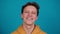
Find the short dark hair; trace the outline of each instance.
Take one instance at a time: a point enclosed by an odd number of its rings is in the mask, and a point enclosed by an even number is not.
[[[30,6],[30,5],[35,7],[37,10],[37,17],[39,13],[39,8],[40,8],[38,4],[35,2],[28,2],[28,3],[22,6],[22,11],[21,12],[23,15],[23,11],[25,7]]]

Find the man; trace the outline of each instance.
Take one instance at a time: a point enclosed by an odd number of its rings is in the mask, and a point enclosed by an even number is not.
[[[11,34],[47,34],[41,30],[38,26],[33,23],[37,20],[39,12],[39,7],[37,3],[33,2],[28,2],[27,4],[22,7],[22,13],[21,11],[22,15],[21,13],[23,21],[23,25],[22,25],[14,32]]]

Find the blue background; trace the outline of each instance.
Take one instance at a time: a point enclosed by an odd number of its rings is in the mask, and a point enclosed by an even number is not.
[[[26,4],[28,2],[37,2],[39,5],[41,9],[39,10],[40,12],[38,18],[38,20],[34,23],[41,27],[41,29],[49,34],[60,34],[60,0],[0,0],[0,34],[9,34],[14,31],[22,24],[21,13],[21,9],[22,5]]]

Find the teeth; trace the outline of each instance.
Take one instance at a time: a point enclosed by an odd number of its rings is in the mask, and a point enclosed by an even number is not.
[[[25,19],[32,20],[33,20],[33,18],[27,18]]]
[[[31,20],[31,18],[26,18],[29,20]]]

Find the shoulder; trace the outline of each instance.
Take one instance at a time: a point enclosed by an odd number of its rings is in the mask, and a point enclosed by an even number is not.
[[[16,28],[18,29],[14,31],[10,34],[18,34],[20,32],[18,31],[22,29],[21,25],[20,27]]]
[[[37,33],[41,34],[47,34],[47,33],[43,31],[41,31]]]
[[[15,31],[10,34],[19,34],[17,33],[19,32]]]
[[[42,30],[41,29],[38,25],[37,28],[39,31],[37,34],[48,34]]]

